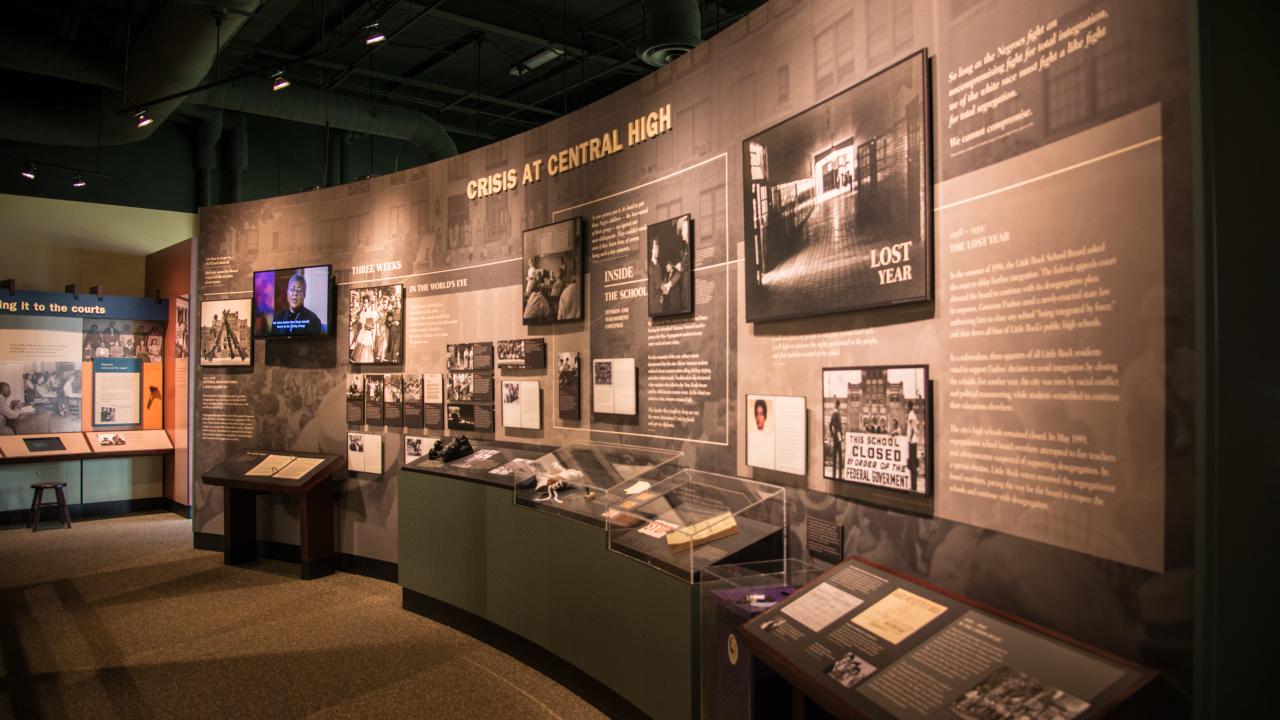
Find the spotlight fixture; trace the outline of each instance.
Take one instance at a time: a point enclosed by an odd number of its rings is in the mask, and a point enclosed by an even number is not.
[[[291,85],[290,81],[285,76],[285,71],[281,69],[273,73],[271,77],[273,78],[272,91],[278,91],[283,90]]]
[[[365,40],[365,45],[373,45],[385,41],[386,37],[379,29],[379,24],[376,22],[365,27],[369,34],[367,36]]]
[[[75,188],[79,188],[83,187],[87,184],[83,177],[81,173],[76,172],[73,177],[72,186]]]
[[[36,175],[35,173],[36,169],[34,165],[30,163],[25,163],[20,175],[29,180],[36,180]]]
[[[146,110],[141,110],[135,114],[138,129],[139,128],[143,128],[153,123],[154,119],[148,115]]]

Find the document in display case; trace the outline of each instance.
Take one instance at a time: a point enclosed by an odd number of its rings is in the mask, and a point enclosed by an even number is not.
[[[785,557],[786,496],[785,488],[735,477],[688,469],[683,469],[658,483],[631,493],[611,505],[606,514],[609,548],[692,583],[698,582],[702,571],[718,563],[740,563],[779,560]]]
[[[741,632],[751,652],[835,716],[884,720],[903,717],[965,719],[1043,717],[1081,719],[1104,716],[1155,676],[1150,672],[1124,660],[1039,629],[1018,618],[976,604],[864,560],[852,559],[842,562],[742,626]]]
[[[575,441],[513,470],[514,501],[518,505],[567,517],[604,528],[611,504],[646,491],[676,470],[670,469],[673,462],[683,455],[678,451],[582,441]]]

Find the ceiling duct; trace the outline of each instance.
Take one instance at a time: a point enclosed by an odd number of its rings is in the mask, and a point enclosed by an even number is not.
[[[644,0],[644,15],[645,33],[637,51],[639,58],[653,67],[662,67],[696,47],[701,41],[701,15],[697,0]]]
[[[106,88],[59,99],[58,106],[9,103],[0,108],[0,138],[31,143],[72,146],[115,145],[147,139],[182,102],[181,98],[147,106],[147,114],[156,121],[140,129],[134,116],[120,113],[120,109],[184,91],[199,84],[210,73],[219,50],[218,40],[224,48],[262,4],[262,0],[220,0],[219,6],[228,12],[219,30],[215,23],[211,4],[191,2],[169,2],[133,37],[128,57],[127,82],[122,90],[112,88],[112,80],[78,60],[44,61],[44,73]],[[30,61],[18,62],[14,54],[34,52],[30,47],[0,47],[0,66],[40,73],[41,68],[32,66]],[[55,46],[47,52],[59,53]]]
[[[404,140],[420,148],[429,161],[457,155],[457,148],[447,131],[433,119],[417,111],[380,104],[349,96],[340,96],[293,84],[286,92],[273,92],[269,83],[258,80],[234,83],[193,94],[189,99],[193,103],[313,125],[328,126],[348,131]]]

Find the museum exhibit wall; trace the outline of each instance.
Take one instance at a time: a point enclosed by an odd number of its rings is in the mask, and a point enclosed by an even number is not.
[[[169,311],[167,300],[129,296],[61,293],[0,289],[0,400],[7,408],[0,422],[0,439],[6,440],[0,459],[0,510],[9,522],[22,522],[32,503],[32,481],[65,481],[67,500],[79,512],[112,514],[124,511],[134,501],[153,501],[163,496],[163,469],[160,456],[127,456],[140,431],[164,430],[164,366],[170,363],[162,343]],[[91,442],[95,451],[122,455],[58,461],[58,454],[88,453]],[[46,461],[34,460],[47,452]]]
[[[174,455],[164,459],[164,496],[180,505],[190,506],[188,434],[190,413],[189,406],[188,358],[190,322],[189,307],[193,241],[188,239],[145,256],[146,294],[169,298],[169,319],[164,338],[164,356],[173,360],[164,366],[164,426],[174,447]]]
[[[198,223],[197,214],[94,203],[0,194],[0,218],[4,218],[5,254],[0,279],[16,278],[19,288],[38,290],[60,290],[70,282],[84,289],[100,284],[108,294],[141,296],[146,285],[145,255],[195,235]],[[21,243],[22,252],[12,252],[11,244]]]
[[[553,446],[577,439],[651,445],[683,450],[685,465],[787,486],[792,556],[805,558],[807,518],[839,522],[846,550],[1160,669],[1181,683],[1190,677],[1194,449],[1191,40],[1186,6],[1148,0],[1084,3],[884,1],[769,3],[675,63],[580,111],[511,139],[451,159],[350,185],[201,210],[194,303],[252,296],[252,271],[331,263],[336,277],[335,336],[318,340],[255,340],[251,368],[196,368],[194,474],[243,449],[345,452],[348,429],[384,433],[388,469],[380,475],[358,473],[343,481],[336,528],[341,552],[396,562],[396,487],[412,480],[397,471],[405,431],[346,423],[344,385],[347,373],[446,373],[446,344],[546,338],[548,370],[494,370],[495,379],[536,379],[541,385],[541,428],[467,434]],[[841,479],[831,460],[830,417],[871,396],[828,368],[927,366],[929,384],[913,388],[917,424],[925,428],[908,489]],[[527,265],[522,231],[581,217],[586,241],[582,319],[525,325]],[[403,365],[354,368],[348,359],[347,291],[390,284],[406,286]],[[648,225],[691,215],[692,313],[651,319]],[[778,441],[789,453],[802,442],[803,475],[747,465],[748,395],[803,397],[806,421]],[[593,413],[592,359],[635,358],[638,390],[636,414]],[[580,420],[561,419],[556,355],[577,352],[582,366]],[[221,533],[221,490],[194,483],[195,532]],[[297,507],[264,498],[268,537],[297,543]],[[883,422],[907,424],[903,385],[890,380]],[[890,208],[876,199],[896,193],[906,200]],[[914,71],[912,56],[923,49],[928,65]]]

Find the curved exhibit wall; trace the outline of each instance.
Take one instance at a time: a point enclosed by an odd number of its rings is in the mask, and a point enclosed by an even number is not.
[[[347,424],[348,373],[440,375],[460,420],[496,426],[469,436],[553,445],[584,439],[676,448],[686,465],[790,486],[792,555],[805,557],[809,517],[841,524],[844,549],[1166,671],[1185,682],[1190,662],[1194,442],[1191,45],[1185,6],[1151,0],[1041,3],[884,0],[867,2],[771,2],[665,69],[564,118],[465,155],[351,185],[201,210],[198,257],[199,301],[250,299],[253,271],[332,264],[336,283],[333,337],[254,340],[249,367],[197,368],[195,475],[243,448],[345,452],[348,429],[382,434],[386,472],[354,474],[342,484],[337,537],[342,552],[396,562],[396,492],[405,434],[435,437],[456,432]],[[400,356],[389,365],[351,364],[360,332],[350,333],[349,290],[396,284],[405,292]],[[546,369],[495,369],[451,382],[447,345],[545,338]],[[195,531],[221,532],[221,492],[195,483]],[[296,508],[275,505],[265,521],[277,541],[297,542]],[[536,407],[504,407],[501,382],[537,382]],[[564,353],[578,354],[579,409],[558,365]],[[550,224],[581,217],[582,259],[572,257],[573,232]]]

